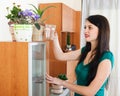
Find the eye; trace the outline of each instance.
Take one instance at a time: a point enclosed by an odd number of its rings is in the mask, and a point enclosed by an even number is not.
[[[90,26],[87,28],[92,29],[92,27]]]
[[[86,26],[84,26],[84,29],[86,29]]]

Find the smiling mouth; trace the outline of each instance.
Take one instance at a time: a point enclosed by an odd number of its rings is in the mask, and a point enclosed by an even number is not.
[[[88,38],[90,36],[86,34],[85,33],[85,38]]]

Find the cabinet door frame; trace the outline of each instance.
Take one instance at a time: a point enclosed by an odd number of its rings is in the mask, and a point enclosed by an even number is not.
[[[33,63],[32,62],[33,57],[34,59],[32,51],[32,46],[37,45],[38,45],[38,46],[43,44],[45,49],[44,50],[44,55],[46,52],[46,46],[45,42],[38,42],[40,43],[36,42],[32,42],[34,43],[29,43],[28,46],[28,96],[32,96],[33,95],[32,90],[32,81],[33,83],[32,78],[32,74],[33,70],[32,69],[32,65]],[[43,81],[44,79],[43,84],[44,82],[44,90],[45,88],[44,92],[43,92],[45,96],[46,96],[46,82],[45,78],[46,68],[46,61],[44,61],[44,73],[43,71],[44,75]],[[46,56],[45,54],[43,58],[44,58],[45,60]]]

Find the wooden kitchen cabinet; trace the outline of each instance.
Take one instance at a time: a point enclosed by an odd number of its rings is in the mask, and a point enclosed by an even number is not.
[[[48,93],[50,91],[45,91],[47,90],[46,87],[49,88],[46,84],[45,78],[45,74],[47,69],[46,65],[47,61],[46,50],[46,43],[44,42],[30,42],[32,43],[24,42],[0,42],[0,80],[0,96],[49,96]]]
[[[61,12],[62,10],[61,14],[62,18],[62,32],[75,32],[76,31],[75,28],[75,24],[76,26],[75,22],[75,18],[76,14],[74,13],[76,13],[74,9],[71,8],[64,4],[62,4],[61,8],[62,8]]]
[[[49,8],[48,11],[47,9],[42,18],[43,19],[47,17],[50,16],[50,19],[49,17],[45,23],[50,24],[55,24],[57,27],[57,31],[69,32],[73,32],[77,31],[75,30],[76,28],[75,29],[76,25],[76,22],[75,24],[76,20],[75,21],[76,17],[76,11],[73,9],[62,3],[41,3],[39,6],[41,9],[46,7],[49,6],[54,6],[57,8],[51,7],[53,8]]]
[[[80,23],[81,17],[81,12],[79,11],[77,11],[62,3],[40,3],[39,6],[41,9],[46,7],[49,6],[54,6],[57,8],[50,8],[43,14],[42,19],[46,18],[46,17],[50,16],[50,18],[48,18],[45,22],[45,24],[51,24],[56,25],[56,29],[58,36],[61,48],[64,50],[64,48],[66,45],[66,32],[70,32],[71,36],[71,43],[75,45],[77,50],[78,49],[80,48],[80,31],[81,21]],[[50,42],[49,49],[50,47],[49,59],[50,63],[49,61],[49,69],[50,75],[54,76],[58,76],[57,75],[62,73],[67,74],[68,78],[70,77],[71,78],[69,73],[68,71],[74,71],[74,67],[73,66],[68,64],[70,62],[64,61],[60,61],[55,59],[55,57],[53,53],[53,46],[52,41],[48,41]],[[69,79],[73,82],[74,82],[75,78],[75,76],[73,76],[73,79]],[[77,62],[75,61],[71,62],[71,63],[75,64]],[[67,69],[71,67],[71,70]]]

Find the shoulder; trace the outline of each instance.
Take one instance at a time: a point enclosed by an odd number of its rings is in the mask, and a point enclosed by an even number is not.
[[[110,61],[112,65],[113,68],[114,64],[114,56],[112,52],[110,51],[105,51],[102,55],[100,59],[100,62],[107,59],[110,60]]]

